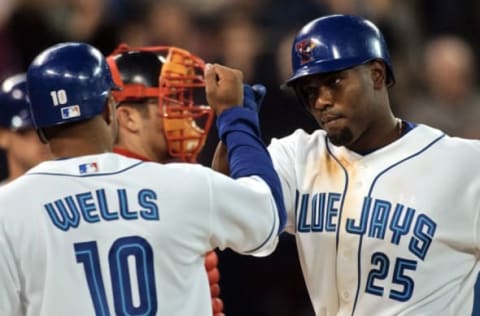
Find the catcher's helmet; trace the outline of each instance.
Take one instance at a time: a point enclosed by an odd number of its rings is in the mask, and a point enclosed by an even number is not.
[[[347,15],[330,15],[313,20],[305,25],[297,35],[293,42],[291,58],[292,62],[293,74],[285,83],[290,86],[301,78],[316,74],[338,71],[350,68],[379,58],[385,63],[387,71],[387,79],[386,84],[389,86],[394,84],[395,80],[390,56],[383,36],[377,27],[371,22],[359,16]]]
[[[26,84],[26,75],[23,73],[8,77],[4,80],[0,88],[0,126],[16,131],[24,129],[33,128],[33,124],[29,110],[29,105]]]
[[[67,123],[84,120],[100,114],[104,108],[110,90],[116,88],[106,61],[101,52],[92,46],[84,43],[67,42],[55,45],[47,49],[38,55],[29,67],[27,73],[27,87],[34,124],[37,129]]]
[[[206,103],[204,88],[204,61],[198,57],[185,50],[176,47],[164,46],[130,48],[122,43],[107,59],[111,69],[114,81],[121,89],[112,93],[120,107],[125,101],[142,101],[146,99],[158,99],[160,114],[163,118],[164,132],[166,138],[169,154],[173,157],[179,158],[185,161],[193,162],[202,148],[213,121],[213,110]]]

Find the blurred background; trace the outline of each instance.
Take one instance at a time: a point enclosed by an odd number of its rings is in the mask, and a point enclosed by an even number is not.
[[[472,0],[191,0],[162,1],[158,0],[0,0],[0,81],[12,74],[25,71],[33,58],[45,48],[62,41],[81,41],[90,43],[107,55],[122,41],[132,46],[151,45],[172,45],[184,48],[210,62],[219,62],[242,70],[248,83],[261,82],[267,86],[268,93],[260,114],[264,141],[269,143],[272,137],[284,136],[301,127],[309,131],[316,129],[316,124],[298,108],[297,102],[291,92],[280,90],[280,85],[290,74],[290,52],[293,36],[308,21],[325,14],[340,13],[360,14],[376,23],[384,34],[391,52],[397,83],[391,90],[391,101],[395,114],[405,119],[438,127],[451,135],[480,139],[480,97],[477,76],[480,67],[477,59],[480,51],[480,2]],[[291,236],[284,235],[276,252],[268,258],[252,258],[239,256],[229,251],[219,251],[222,294],[226,315],[273,316],[308,316],[313,314],[298,263],[295,242]],[[199,161],[207,166],[210,162],[217,139],[213,130]],[[0,153],[0,180],[6,177],[7,171],[4,154]]]

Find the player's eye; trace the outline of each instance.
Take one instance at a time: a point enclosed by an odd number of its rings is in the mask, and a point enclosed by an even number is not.
[[[309,106],[312,106],[316,101],[318,97],[319,92],[319,88],[316,86],[304,86],[302,90],[303,98],[304,96],[305,100]]]
[[[339,74],[337,77],[337,75],[329,78],[325,81],[325,85],[333,89],[340,87],[342,83],[342,79],[343,79]]]

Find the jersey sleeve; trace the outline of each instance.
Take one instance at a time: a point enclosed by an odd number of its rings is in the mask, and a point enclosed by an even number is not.
[[[269,186],[271,194],[275,202],[279,220],[280,222],[278,232],[279,233],[284,229],[286,218],[286,214],[279,177],[274,169],[273,164],[266,147],[261,138],[259,124],[258,113],[242,107],[234,107],[223,112],[217,119],[217,126],[219,138],[226,144],[231,177],[235,179],[243,177],[254,176],[258,176]]]
[[[275,169],[280,179],[283,195],[287,218],[285,229],[288,232],[293,233],[295,229],[295,212],[296,182],[295,171],[294,148],[292,136],[280,140],[275,138],[274,138],[268,148]]]
[[[9,316],[21,315],[20,286],[16,265],[11,244],[8,240],[4,227],[4,223],[2,221],[2,217],[0,217],[0,278],[1,282],[0,289],[0,315],[11,315]]]
[[[257,256],[267,256],[276,248],[279,220],[276,205],[268,186],[261,178],[256,176],[233,179],[217,173],[212,172],[209,178],[211,207],[211,236],[212,246],[221,249],[230,248],[239,253]]]

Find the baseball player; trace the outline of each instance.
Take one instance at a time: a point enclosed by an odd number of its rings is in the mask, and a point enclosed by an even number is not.
[[[9,182],[15,179],[40,162],[51,158],[48,145],[41,143],[37,136],[29,113],[26,86],[26,75],[23,73],[10,76],[3,81],[0,87],[0,148],[4,150],[6,154],[8,173],[8,177],[0,182],[0,186]]]
[[[474,298],[473,288],[479,271],[480,237],[480,176],[480,141],[451,137],[437,129],[399,119],[392,112],[387,91],[395,82],[391,59],[383,36],[373,23],[361,17],[346,15],[332,15],[316,19],[305,25],[294,39],[291,56],[293,73],[286,84],[295,90],[303,108],[315,118],[321,128],[310,135],[300,129],[283,139],[273,139],[268,149],[281,180],[287,214],[286,231],[295,235],[300,261],[312,304],[317,315],[471,315]],[[219,150],[214,158],[222,160]]]
[[[204,61],[187,51],[176,47],[166,46],[156,46],[132,48],[122,43],[107,59],[115,84],[122,89],[113,92],[113,96],[117,104],[116,113],[118,125],[118,133],[113,151],[128,157],[164,163],[178,161],[195,163],[199,152],[202,148],[212,123],[214,112],[210,107],[202,105],[193,96],[204,95]],[[212,251],[206,254],[205,263],[211,288],[213,315],[222,316],[223,302],[219,297],[220,292],[218,262],[217,254]]]
[[[249,94],[243,96],[241,72],[215,67],[207,67],[205,72],[208,101],[218,116],[219,137],[227,144],[234,180],[200,165],[180,163],[159,164],[126,157],[111,152],[116,131],[115,102],[110,92],[117,88],[112,79],[106,60],[96,48],[83,43],[60,43],[47,49],[34,59],[27,72],[27,84],[33,118],[38,134],[44,142],[48,142],[56,159],[42,163],[0,190],[0,281],[0,315],[212,315],[209,288],[204,266],[204,254],[216,247],[223,249],[228,247],[240,253],[260,256],[269,254],[276,245],[277,233],[283,229],[285,214],[280,184],[267,151],[260,139],[257,114],[248,108],[235,105],[251,102]]]

